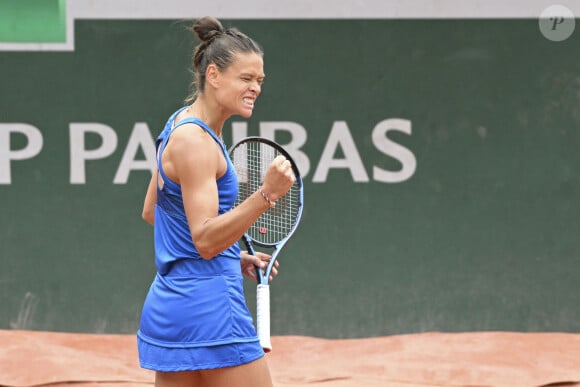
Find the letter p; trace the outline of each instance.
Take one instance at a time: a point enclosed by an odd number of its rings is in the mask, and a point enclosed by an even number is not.
[[[556,29],[558,25],[563,23],[564,22],[564,18],[562,17],[551,17],[550,19],[552,22],[552,26],[551,30],[556,30]]]
[[[86,184],[85,160],[94,160],[106,158],[114,152],[117,146],[117,136],[115,131],[111,128],[103,124],[97,123],[71,123],[69,128],[70,138],[70,184]],[[102,141],[100,146],[94,149],[86,149],[86,143],[85,138],[87,133],[92,133],[99,136]]]
[[[34,157],[41,151],[43,144],[43,138],[39,129],[31,125],[23,123],[2,123],[0,126],[0,184],[11,184],[11,161],[29,159]],[[11,149],[11,133],[18,133],[26,137],[27,142],[26,146],[15,150]]]

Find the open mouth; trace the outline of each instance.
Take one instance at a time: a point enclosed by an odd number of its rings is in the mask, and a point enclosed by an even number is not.
[[[243,103],[250,108],[253,108],[254,106],[255,100],[254,98],[246,97],[244,98],[243,99]]]

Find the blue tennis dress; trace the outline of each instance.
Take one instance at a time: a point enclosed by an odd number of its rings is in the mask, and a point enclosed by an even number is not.
[[[211,129],[199,119],[188,118],[174,124],[175,118],[182,108],[171,116],[156,141],[158,152],[157,167],[164,182],[163,189],[158,187],[155,214],[154,238],[157,273],[151,285],[143,306],[137,338],[140,364],[143,368],[165,372],[221,368],[244,364],[264,356],[254,327],[252,318],[245,301],[240,261],[240,248],[236,243],[210,260],[202,259],[193,243],[183,206],[181,187],[164,174],[161,163],[161,155],[173,130],[186,123],[194,123],[206,130],[221,147],[227,162],[227,172],[216,181],[219,194],[219,215],[232,209],[237,195],[237,178],[225,146]]]

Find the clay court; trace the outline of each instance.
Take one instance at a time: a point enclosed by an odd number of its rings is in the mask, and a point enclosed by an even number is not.
[[[323,387],[436,387],[475,386],[501,387],[580,386],[580,334],[542,333],[483,332],[479,333],[427,333],[363,339],[332,340],[298,336],[273,336],[273,351],[267,355],[276,387],[318,386]],[[139,368],[134,335],[102,335],[3,330],[0,335],[0,386],[7,387],[42,386],[59,387],[137,387],[153,385],[153,373]]]

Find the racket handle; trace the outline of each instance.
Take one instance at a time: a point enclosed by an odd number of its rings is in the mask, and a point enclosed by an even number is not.
[[[265,352],[270,352],[272,349],[270,338],[270,290],[268,284],[258,284],[257,289],[257,332],[260,343]]]

